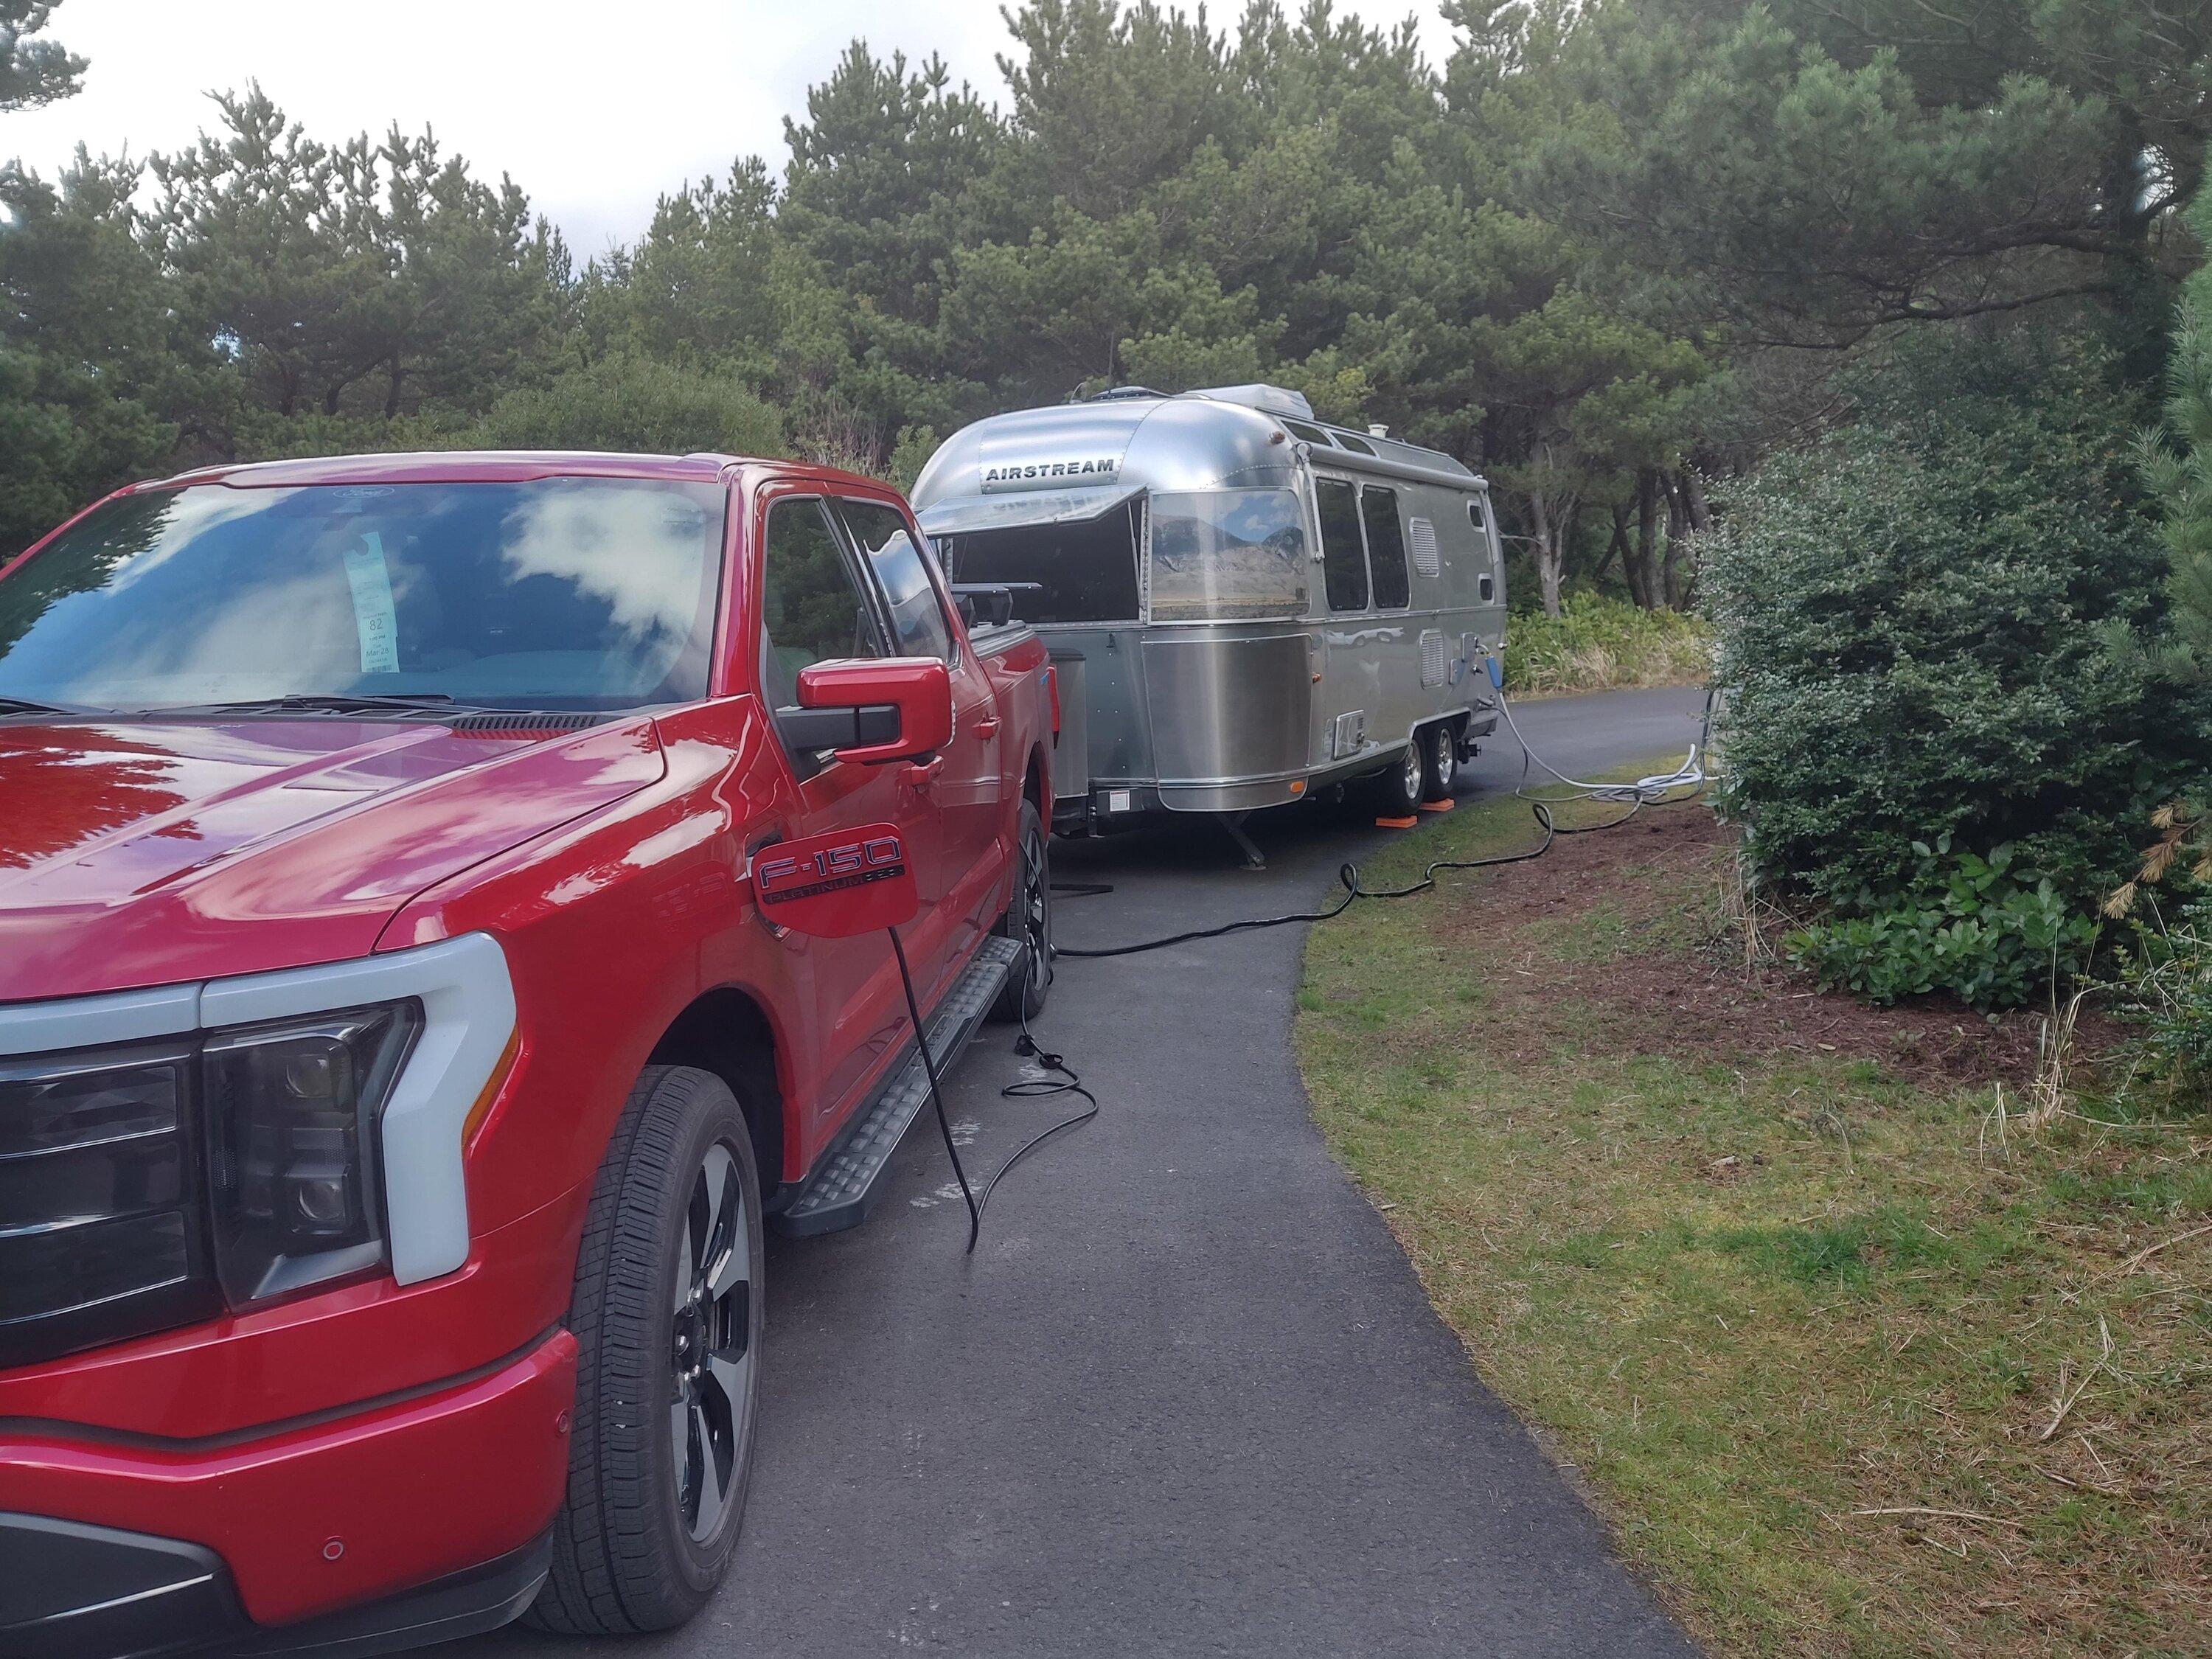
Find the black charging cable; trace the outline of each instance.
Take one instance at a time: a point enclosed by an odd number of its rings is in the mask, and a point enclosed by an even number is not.
[[[1534,847],[1514,853],[1462,860],[1439,860],[1427,866],[1419,880],[1401,888],[1376,890],[1362,886],[1358,866],[1347,862],[1339,866],[1338,878],[1344,890],[1342,896],[1329,908],[1237,921],[1214,927],[1192,930],[1163,938],[1101,948],[1054,947],[1055,956],[1091,959],[1119,957],[1243,932],[1304,923],[1318,923],[1334,920],[1360,899],[1401,899],[1434,890],[1440,872],[1470,870],[1527,862],[1542,857],[1558,836],[1616,827],[1640,811],[1643,802],[1635,803],[1626,812],[1602,824],[1567,828],[1558,826],[1547,802],[1530,802],[1531,810],[1542,830],[1542,838]]]
[[[972,1254],[979,1239],[981,1208],[971,1188],[954,1140],[942,1100],[938,1068],[922,1020],[906,953],[896,927],[886,929],[893,944],[906,1000],[915,1031],[928,1083],[930,1097],[941,1134],[970,1217],[970,1231],[967,1251]]]
[[[974,1192],[957,1148],[942,1099],[939,1076],[922,1024],[908,959],[896,928],[887,929],[892,941],[908,1012],[917,1034],[936,1121],[969,1214],[970,1231],[966,1252],[972,1255],[978,1245],[982,1213],[1000,1182],[1018,1163],[1046,1141],[1098,1115],[1099,1102],[1061,1055],[1042,1049],[1029,1030],[1026,1011],[1022,1014],[1022,1030],[1015,1046],[1017,1053],[1060,1075],[1056,1078],[1029,1078],[1004,1087],[1000,1097],[1013,1099],[1050,1098],[1073,1093],[1088,1102],[1087,1109],[1050,1126],[1017,1149],[990,1177],[980,1197]]]
[[[1006,1158],[987,1184],[981,1202],[985,1206],[1001,1179],[1024,1158],[1051,1138],[1097,1117],[1101,1104],[1062,1055],[1042,1049],[1030,1031],[1025,1012],[1014,1051],[1060,1076],[1024,1079],[1000,1090],[1002,1099],[1044,1099],[1074,1094],[1088,1103],[1086,1109],[1057,1122],[1036,1134]]]

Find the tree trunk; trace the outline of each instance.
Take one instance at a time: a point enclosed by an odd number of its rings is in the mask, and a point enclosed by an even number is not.
[[[1627,577],[1629,549],[1626,525],[1626,508],[1615,503],[1611,508],[1612,532],[1606,552],[1589,574],[1593,584],[1601,580],[1617,555],[1623,559],[1624,577]]]
[[[1529,495],[1531,523],[1536,550],[1536,562],[1540,599],[1546,614],[1555,618],[1560,614],[1560,599],[1564,573],[1564,526],[1556,521],[1548,501],[1540,491],[1532,491]]]
[[[1692,530],[1701,533],[1711,528],[1711,516],[1708,502],[1698,475],[1693,467],[1686,466],[1681,473],[1686,509]]]
[[[1662,601],[1671,608],[1678,605],[1683,552],[1690,528],[1690,516],[1681,474],[1667,477],[1664,482],[1667,508],[1666,534],[1659,582]]]
[[[398,355],[395,353],[388,362],[388,388],[384,407],[384,416],[387,421],[395,419],[400,412],[402,384],[404,372]]]
[[[1629,571],[1632,596],[1637,605],[1647,610],[1656,610],[1661,604],[1657,574],[1657,531],[1656,520],[1659,480],[1656,469],[1645,468],[1639,471],[1637,486],[1637,529],[1632,558],[1625,559],[1625,568]]]

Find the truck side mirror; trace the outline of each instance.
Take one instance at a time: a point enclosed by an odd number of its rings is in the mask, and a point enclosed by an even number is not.
[[[833,749],[838,760],[857,763],[879,763],[927,757],[950,742],[953,723],[951,688],[945,663],[933,658],[831,659],[801,669],[798,679],[799,712],[782,714],[778,724],[796,749]]]

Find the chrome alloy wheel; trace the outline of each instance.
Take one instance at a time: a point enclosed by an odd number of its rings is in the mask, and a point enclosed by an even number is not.
[[[1401,765],[1403,796],[1408,801],[1417,803],[1425,799],[1425,765],[1421,744],[1418,741],[1409,742],[1401,757]]]
[[[753,1355],[750,1345],[751,1299],[747,1224],[736,1159],[728,1147],[719,1141],[709,1147],[692,1184],[672,1292],[671,1435],[678,1511],[692,1540],[702,1542],[715,1534],[732,1504],[733,1470],[741,1468]]]
[[[1047,838],[1041,827],[1027,827],[1021,844],[1022,890],[1020,896],[1021,940],[1024,949],[1024,968],[1034,992],[1042,993],[1053,977],[1050,878]]]

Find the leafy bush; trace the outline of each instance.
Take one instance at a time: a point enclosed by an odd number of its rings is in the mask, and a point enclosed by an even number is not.
[[[2118,637],[2154,629],[2162,611],[2165,560],[2131,461],[2129,434],[2141,408],[2086,351],[2005,343],[1925,342],[1858,390],[1861,419],[1816,448],[1771,461],[1736,495],[1701,567],[1717,636],[1717,677],[1727,692],[1724,807],[1742,821],[1753,873],[1849,918],[1892,917],[1886,932],[1932,941],[1960,917],[1931,908],[1921,878],[1922,846],[2009,857],[2008,880],[2083,910],[2127,868],[2142,817],[2203,765],[2206,728],[2141,653],[2115,648]],[[2005,945],[1997,947],[1990,982],[2013,985]],[[1852,951],[1876,953],[1875,935],[1851,929]]]
[[[1555,693],[1702,682],[1710,671],[1711,632],[1708,625],[1695,617],[1671,611],[1648,611],[1626,601],[1599,594],[1578,594],[1563,598],[1561,616],[1551,618],[1540,611],[1511,617],[1506,633],[1504,669],[1509,691]]]
[[[779,454],[784,442],[780,415],[736,377],[618,355],[562,372],[542,387],[525,387],[507,393],[459,441],[469,447],[630,451],[675,453],[710,451],[744,454]]]
[[[1908,890],[1863,915],[1835,916],[1790,934],[1784,947],[1793,961],[1814,971],[1824,986],[1842,986],[1880,1005],[1942,990],[1981,1010],[2020,1004],[2054,977],[2070,975],[2087,967],[2098,928],[2047,876],[2027,881],[2012,874],[2014,848],[1999,846],[1985,859],[1971,853],[1952,854],[1948,838],[1912,847],[1920,865]]]
[[[2139,1049],[2147,1074],[2202,1101],[2212,1089],[2212,895],[2201,893],[2185,902],[2171,925],[2138,925],[2133,946],[2121,953],[2116,981],[2109,987],[2116,1013],[2143,1030]]]

